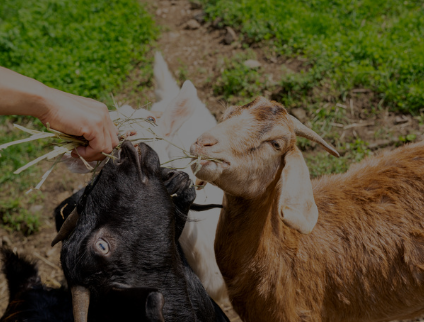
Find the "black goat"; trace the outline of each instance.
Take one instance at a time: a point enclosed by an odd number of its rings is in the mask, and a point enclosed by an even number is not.
[[[4,263],[3,270],[7,280],[9,289],[9,304],[0,322],[73,322],[72,301],[71,293],[65,287],[57,288],[51,288],[41,284],[36,265],[33,261],[14,253],[9,248],[0,248]],[[163,322],[162,310],[163,302],[163,297],[156,289],[146,288],[136,288],[132,289],[113,289],[103,296],[104,306],[101,310],[93,310],[93,321],[130,321]]]
[[[199,280],[187,263],[178,241],[187,218],[187,214],[195,198],[195,191],[187,174],[183,172],[160,168],[158,156],[151,148],[144,144],[140,144],[137,151],[130,143],[124,142],[116,161],[111,161],[105,166],[92,184],[63,202],[56,209],[56,222],[61,228],[53,243],[63,240],[61,259],[62,266],[69,285],[73,291],[74,315],[76,322],[91,320],[95,312],[100,312],[106,307],[104,296],[112,289],[124,290],[145,287],[157,288],[164,296],[163,314],[166,321],[230,321],[207,294]]]
[[[6,322],[29,321],[33,322],[50,321],[73,322],[72,307],[72,301],[70,292],[64,288],[57,289],[49,288],[41,284],[41,281],[35,263],[27,259],[12,252],[10,249],[4,247],[0,249],[3,260],[3,272],[7,279],[9,291],[9,304],[3,316],[0,320],[2,322]]]

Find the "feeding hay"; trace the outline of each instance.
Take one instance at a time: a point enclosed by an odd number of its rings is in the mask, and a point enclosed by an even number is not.
[[[110,113],[110,117],[119,131],[119,143],[115,150],[119,149],[124,141],[130,141],[134,146],[142,142],[151,143],[162,140],[176,147],[182,152],[181,156],[163,163],[162,166],[167,167],[172,161],[184,159],[191,159],[186,166],[178,169],[184,169],[197,162],[195,174],[201,169],[200,160],[209,160],[217,162],[221,162],[220,160],[199,156],[194,157],[187,151],[164,138],[156,134],[153,128],[157,126],[154,119],[145,118],[135,115],[136,110],[132,110],[132,114],[118,108]],[[14,145],[29,142],[35,140],[49,140],[54,147],[53,150],[39,157],[18,169],[13,173],[18,174],[43,160],[53,160],[53,163],[49,170],[43,175],[40,181],[33,189],[39,189],[58,163],[64,159],[71,160],[78,160],[70,156],[72,151],[81,146],[87,146],[89,143],[85,138],[66,134],[50,128],[49,124],[47,124],[47,132],[29,129],[14,123],[14,127],[32,135],[28,138],[10,142],[0,146],[0,151]],[[90,172],[94,175],[98,169],[110,160],[116,158],[111,154],[102,153],[107,157],[104,161],[98,162],[88,162],[79,156],[86,169],[85,173]]]

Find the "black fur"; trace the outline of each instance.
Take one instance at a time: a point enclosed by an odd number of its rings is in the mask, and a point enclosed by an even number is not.
[[[3,247],[0,251],[3,258],[3,272],[6,276],[9,288],[9,304],[0,322],[73,322],[72,301],[70,292],[64,287],[57,289],[47,287],[41,284],[37,268],[35,263],[14,253],[10,249]],[[114,322],[118,321],[137,322],[163,322],[161,296],[157,289],[147,288],[136,288],[126,289],[114,288],[104,295],[101,302],[91,306],[90,311],[89,321]]]
[[[63,212],[65,219],[77,203],[77,210],[80,216],[77,226],[70,236],[63,243],[61,258],[62,266],[69,285],[79,285],[88,288],[91,294],[90,310],[105,302],[104,294],[117,287],[132,288],[156,288],[163,294],[165,301],[163,312],[166,321],[229,321],[221,310],[209,297],[200,282],[187,263],[178,241],[186,220],[188,211],[195,198],[195,191],[186,173],[160,168],[158,156],[151,148],[144,144],[139,145],[139,153],[128,143],[124,143],[119,160],[109,162],[103,169],[91,191],[81,203],[81,191],[64,201],[56,209],[56,222],[59,227],[61,223],[60,209],[67,204]],[[96,243],[101,243],[101,248],[108,244],[110,250],[105,256]]]
[[[27,259],[14,253],[9,248],[0,248],[3,259],[3,272],[6,276],[9,288],[9,304],[3,316],[0,320],[2,322],[18,322],[29,321],[33,322],[50,321],[73,322],[71,299],[69,291],[64,288],[57,289],[49,288],[41,284],[36,265]]]

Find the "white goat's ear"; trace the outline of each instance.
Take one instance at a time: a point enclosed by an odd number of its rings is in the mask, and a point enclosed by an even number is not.
[[[189,81],[185,81],[178,95],[170,104],[164,112],[159,121],[163,127],[165,136],[169,137],[174,135],[189,117],[194,113],[196,106],[198,102],[197,91],[193,84]]]
[[[167,98],[171,99],[178,95],[179,87],[174,79],[171,74],[165,61],[160,52],[156,52],[155,55],[154,69],[155,87],[155,93],[157,102]]]
[[[281,191],[279,202],[279,213],[284,223],[288,226],[297,230],[303,234],[307,234],[311,232],[318,220],[318,210],[314,200],[311,181],[310,182],[309,171],[303,157],[299,149],[295,145],[294,149],[286,153],[285,158],[285,165],[281,175],[280,183]]]

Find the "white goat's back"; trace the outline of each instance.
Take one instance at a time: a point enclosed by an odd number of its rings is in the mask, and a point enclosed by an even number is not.
[[[220,209],[212,209],[202,212],[196,212],[190,211],[188,220],[180,238],[180,242],[190,266],[199,277],[202,283],[209,294],[216,302],[228,302],[226,286],[215,259],[214,245],[215,235],[220,213]],[[164,112],[158,123],[163,135],[176,145],[189,151],[190,145],[204,132],[214,127],[217,123],[215,119],[204,104],[198,98],[196,88],[187,80],[178,94],[172,98],[168,95],[163,95],[164,100],[156,103],[152,106],[152,110]],[[198,192],[195,202],[199,204],[222,204],[224,191],[210,184]],[[172,79],[166,79],[155,74],[156,88],[164,88],[174,81],[167,67],[163,67],[164,61],[159,61],[155,67],[161,64],[162,68],[155,68],[155,72],[160,71]],[[168,155],[168,160],[172,160],[182,155],[181,150],[170,144],[166,148]],[[188,164],[188,159],[176,160],[171,163],[173,167],[182,168]],[[189,174],[194,183],[196,178],[188,167],[185,171]],[[160,80],[163,84],[157,84]]]

